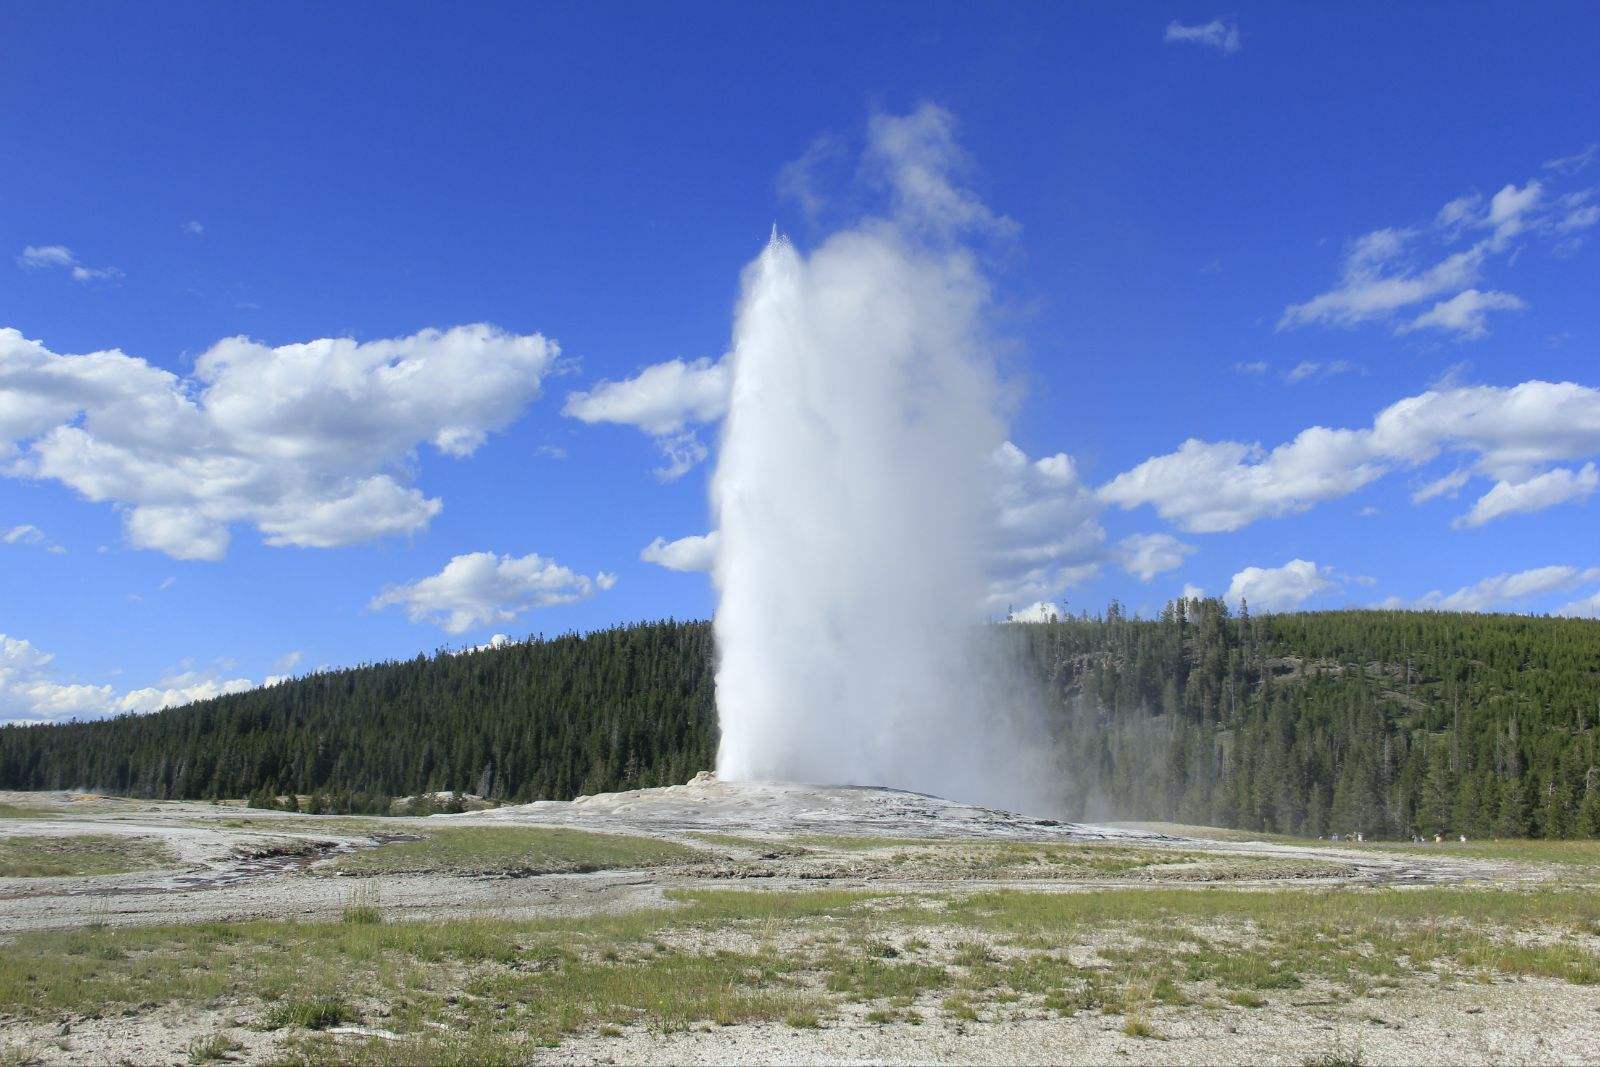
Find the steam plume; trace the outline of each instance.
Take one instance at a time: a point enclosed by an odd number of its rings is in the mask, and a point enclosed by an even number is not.
[[[714,574],[719,593],[717,697],[722,734],[717,773],[725,777],[895,786],[980,802],[1037,808],[1019,764],[1024,745],[1015,708],[997,682],[980,617],[993,512],[991,456],[1005,439],[999,389],[983,324],[989,293],[976,261],[956,235],[1006,223],[946,179],[957,158],[946,113],[926,107],[910,116],[874,120],[871,157],[893,192],[894,214],[836,234],[807,256],[776,233],[744,276],[731,357],[731,398],[711,494],[720,540]]]

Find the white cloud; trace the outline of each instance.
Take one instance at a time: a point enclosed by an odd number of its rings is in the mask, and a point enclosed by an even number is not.
[[[1577,471],[1567,468],[1557,468],[1519,482],[1499,481],[1485,494],[1477,500],[1470,511],[1452,524],[1459,528],[1476,527],[1505,515],[1535,512],[1564,503],[1585,501],[1600,485],[1600,473],[1592,461]]]
[[[273,670],[280,674],[289,674],[304,658],[304,652],[300,650],[292,650],[285,653],[273,662]]]
[[[516,557],[485,552],[457,555],[437,574],[385,590],[369,603],[374,610],[395,606],[402,607],[412,622],[431,622],[451,633],[461,633],[473,627],[496,622],[509,622],[528,610],[580,601],[615,584],[616,576],[602,571],[591,578],[536,554]]]
[[[504,633],[494,633],[487,642],[471,646],[470,651],[483,651],[501,648],[514,643],[513,639]]]
[[[1532,180],[1519,189],[1514,183],[1506,185],[1491,198],[1487,214],[1482,224],[1493,231],[1491,242],[1494,250],[1500,250],[1510,238],[1522,232],[1526,227],[1530,216],[1543,198],[1544,189],[1540,182]]]
[[[203,224],[197,220],[190,220],[184,224],[182,228],[185,233],[195,236],[202,236],[205,231]]]
[[[1014,610],[1009,613],[1007,621],[1017,623],[1034,623],[1053,622],[1063,617],[1063,613],[1056,603],[1048,601],[1039,601],[1018,610]]]
[[[1420,504],[1444,496],[1454,497],[1472,478],[1471,468],[1462,468],[1433,480],[1411,494],[1412,504]]]
[[[1152,503],[1162,517],[1193,533],[1231,532],[1262,518],[1284,516],[1309,509],[1314,503],[1352,493],[1384,473],[1362,432],[1311,427],[1293,441],[1266,452],[1259,445],[1230,442],[1185,441],[1176,452],[1147,460],[1100,488],[1101,499],[1126,509]]]
[[[717,532],[713,531],[707,534],[686,536],[670,542],[658,536],[640,552],[640,559],[673,570],[683,572],[709,572],[714,565],[718,538]]]
[[[1176,569],[1183,564],[1187,556],[1197,551],[1195,547],[1167,534],[1138,534],[1127,537],[1119,543],[1117,557],[1123,568],[1146,583],[1159,574]]]
[[[1600,142],[1589,145],[1579,152],[1569,156],[1555,158],[1545,161],[1542,165],[1544,169],[1553,170],[1561,174],[1573,174],[1586,168],[1600,156]]]
[[[1269,368],[1269,364],[1263,360],[1246,362],[1237,362],[1232,366],[1236,373],[1255,375],[1264,374]]]
[[[1574,566],[1558,565],[1500,574],[1447,594],[1435,590],[1412,602],[1390,601],[1395,605],[1437,610],[1479,612],[1511,606],[1518,602],[1559,591],[1571,589],[1600,579],[1600,567],[1579,568]]]
[[[1487,330],[1487,312],[1524,309],[1527,303],[1511,293],[1475,288],[1492,259],[1512,251],[1518,237],[1531,232],[1550,238],[1600,222],[1600,209],[1590,214],[1585,207],[1588,191],[1554,197],[1541,181],[1531,179],[1521,186],[1510,182],[1489,198],[1473,192],[1449,201],[1435,215],[1431,235],[1423,228],[1384,228],[1367,234],[1347,244],[1339,282],[1331,290],[1285,308],[1277,327],[1283,329],[1312,324],[1348,327],[1372,321],[1390,321],[1398,334],[1431,328],[1450,332],[1463,339],[1481,337]],[[1472,243],[1451,251],[1425,248],[1420,239],[1426,237],[1447,247],[1476,234]],[[1435,301],[1429,310],[1396,322],[1397,313],[1427,301]],[[1570,250],[1578,238],[1569,238],[1554,250]]]
[[[1600,454],[1600,390],[1574,384],[1528,381],[1514,387],[1460,386],[1433,390],[1398,401],[1377,414],[1370,429],[1353,430],[1312,427],[1268,452],[1258,444],[1188,440],[1172,453],[1151,458],[1114,478],[1098,491],[1103,501],[1128,509],[1149,503],[1166,519],[1191,532],[1230,532],[1263,518],[1299,513],[1319,502],[1349,494],[1396,468],[1421,466],[1448,451],[1473,455],[1472,473],[1519,485],[1550,471],[1551,464]],[[1516,496],[1530,508],[1578,498],[1589,476],[1568,471]],[[1460,487],[1466,479],[1451,474],[1423,491],[1423,500]],[[1553,492],[1565,484],[1566,496]]]
[[[59,245],[26,246],[18,258],[18,264],[26,269],[70,268],[76,262],[75,257],[69,248]]]
[[[273,348],[239,336],[221,341],[197,358],[193,377],[182,378],[117,350],[61,356],[10,328],[0,328],[0,456],[10,447],[16,455],[1,471],[12,476],[60,481],[88,499],[122,505],[129,543],[187,559],[219,559],[225,554],[234,523],[254,524],[269,544],[328,547],[422,529],[443,506],[409,484],[413,454],[425,442],[449,457],[465,457],[517,417],[534,397],[560,349],[540,335],[513,336],[485,324],[367,342],[331,338]]]
[[[162,679],[157,685],[119,693],[111,686],[58,681],[50,670],[55,656],[38,649],[26,640],[0,634],[0,722],[47,722],[79,717],[91,718],[120,713],[142,713],[253,688],[253,682],[244,678],[226,679],[189,671]]]
[[[992,457],[996,472],[994,529],[988,601],[990,608],[1052,599],[1065,590],[1097,575],[1104,552],[1105,533],[1098,521],[1100,506],[1091,489],[1082,482],[1072,458],[1062,453],[1033,460],[1008,441]]]
[[[1600,205],[1589,204],[1572,207],[1555,225],[1558,232],[1565,233],[1591,227],[1600,221]]]
[[[1600,590],[1588,596],[1564,604],[1556,610],[1555,614],[1568,617],[1591,618],[1600,618]]]
[[[590,424],[600,422],[630,425],[656,436],[674,434],[695,423],[706,423],[720,419],[727,409],[728,377],[724,364],[703,358],[690,362],[676,359],[648,366],[633,377],[615,382],[601,381],[588,391],[569,392],[562,413]]]
[[[1473,224],[1481,217],[1483,198],[1481,194],[1474,192],[1459,197],[1445,204],[1435,216],[1435,225],[1449,231],[1458,232],[1463,228]]]
[[[1430,310],[1397,327],[1398,332],[1404,333],[1427,328],[1441,329],[1465,339],[1477,339],[1487,334],[1486,313],[1493,310],[1522,310],[1528,306],[1524,300],[1509,293],[1468,288],[1447,300],[1436,303]]]
[[[1358,367],[1349,361],[1341,360],[1323,362],[1315,361],[1301,361],[1285,374],[1285,380],[1292,384],[1310,380],[1320,380],[1355,371]]]
[[[655,439],[665,461],[663,465],[652,469],[652,473],[663,482],[676,480],[704,460],[709,453],[706,447],[694,431],[685,431],[681,433]]]
[[[1182,589],[1182,597],[1187,600],[1200,599],[1205,596],[1205,592],[1203,588],[1192,583],[1185,583]]]
[[[1386,254],[1382,258],[1371,253],[1375,238],[1395,231],[1379,231],[1357,240],[1347,254],[1340,286],[1307,301],[1287,307],[1279,321],[1279,329],[1314,323],[1328,325],[1351,326],[1389,315],[1396,310],[1445,292],[1460,290],[1478,279],[1487,250],[1483,243],[1451,255],[1422,270],[1393,269],[1387,243],[1380,242]]]
[[[562,413],[589,424],[604,423],[634,426],[655,438],[668,462],[655,473],[664,480],[674,480],[705,458],[707,451],[690,426],[719,420],[727,409],[729,383],[724,363],[704,358],[689,362],[677,359],[650,365],[633,377],[615,382],[602,380],[589,390],[568,393]]]
[[[36,547],[41,548],[52,554],[66,554],[67,550],[64,546],[52,542],[40,528],[31,524],[22,524],[8,528],[0,528],[0,545],[10,545]]]
[[[79,262],[70,249],[62,245],[26,246],[17,258],[18,265],[28,270],[65,269],[75,281],[80,283],[101,280],[115,280],[122,277],[122,272],[114,267],[91,268]]]
[[[165,678],[158,685],[130,691],[118,699],[116,711],[146,713],[255,688],[255,683],[246,678],[225,679],[204,675],[191,671]]]
[[[1235,54],[1241,47],[1241,37],[1235,20],[1218,18],[1203,24],[1187,25],[1175,20],[1166,26],[1163,40],[1169,43],[1189,43],[1217,49],[1225,54]]]
[[[1331,569],[1303,559],[1294,559],[1278,568],[1247,567],[1233,575],[1225,599],[1234,605],[1245,600],[1257,609],[1272,612],[1297,608],[1311,597],[1335,586]]]

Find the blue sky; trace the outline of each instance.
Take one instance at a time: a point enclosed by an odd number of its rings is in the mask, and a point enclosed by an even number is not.
[[[1112,596],[1148,613],[1187,585],[1277,608],[1385,603],[1600,614],[1594,461],[1600,457],[1600,112],[1594,5],[1243,6],[1233,11],[1166,5],[275,5],[47,6],[0,4],[0,330],[0,666],[0,720],[139,708],[279,675],[515,636],[713,610],[707,576],[641,560],[645,545],[706,533],[721,367],[741,272],[777,224],[803,250],[881,205],[859,169],[875,116],[930,118],[965,156],[947,177],[1015,226],[987,258],[1009,380],[1020,492],[1044,503],[1049,565],[996,585],[994,611],[1042,602],[1096,610]]]

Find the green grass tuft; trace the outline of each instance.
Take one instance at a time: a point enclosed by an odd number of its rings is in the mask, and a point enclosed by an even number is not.
[[[356,1020],[355,1012],[343,1001],[329,996],[316,998],[288,1000],[276,1005],[268,1015],[265,1024],[268,1029],[274,1030],[293,1027],[309,1030],[322,1030]]]
[[[230,1053],[237,1051],[244,1046],[227,1034],[219,1032],[194,1041],[188,1046],[187,1053],[188,1063],[192,1065],[201,1065],[224,1061]]]

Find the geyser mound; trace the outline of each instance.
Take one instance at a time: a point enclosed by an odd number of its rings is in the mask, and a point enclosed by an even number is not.
[[[1159,835],[1081,824],[1065,824],[903,790],[876,787],[804,785],[790,782],[747,780],[730,781],[699,775],[687,784],[585,796],[571,801],[540,801],[447,818],[462,821],[582,827],[590,830],[669,835],[680,833],[834,834],[890,838],[1010,839],[1054,841],[1155,840]]]

